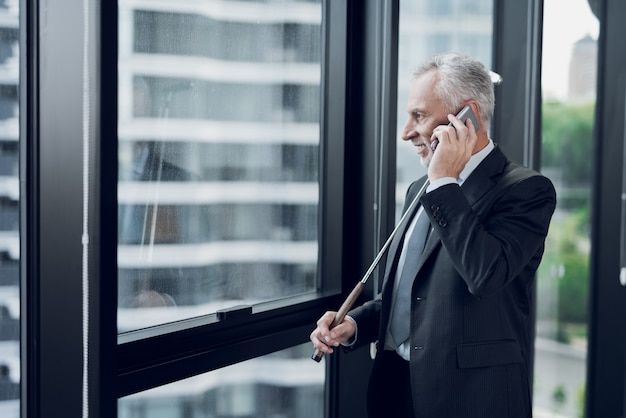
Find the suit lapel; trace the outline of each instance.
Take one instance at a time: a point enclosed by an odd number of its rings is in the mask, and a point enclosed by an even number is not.
[[[478,166],[461,186],[462,189],[471,206],[474,206],[488,191],[492,190],[496,182],[498,176],[502,174],[507,161],[506,157],[497,145]]]
[[[506,157],[497,145],[476,168],[463,184],[461,187],[470,205],[474,207],[480,199],[486,195],[495,186],[497,177],[503,173],[507,161]],[[422,268],[423,264],[441,243],[438,235],[434,231],[432,227],[427,241],[418,267],[418,271]]]

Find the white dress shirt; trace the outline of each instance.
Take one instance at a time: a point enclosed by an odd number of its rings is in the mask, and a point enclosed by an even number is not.
[[[446,177],[435,180],[427,187],[426,192],[427,193],[445,185],[456,183],[460,187],[463,182],[495,147],[491,139],[488,144],[478,152],[472,155],[460,175],[458,179],[451,177]],[[396,350],[401,357],[408,361],[410,357],[411,347],[409,339],[398,346],[394,341],[389,329],[388,323],[385,340],[386,340],[384,349],[389,350]],[[424,209],[420,206],[417,213],[413,218],[407,230],[405,237],[404,242],[408,242],[415,226],[417,218]],[[403,246],[395,276],[397,278],[401,276],[403,267],[406,257],[406,250],[404,244]],[[396,294],[399,280],[394,280],[393,296],[391,309],[393,312],[393,304],[395,304]]]

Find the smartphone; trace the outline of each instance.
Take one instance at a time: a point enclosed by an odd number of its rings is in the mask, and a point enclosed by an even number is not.
[[[480,126],[474,113],[469,105],[466,105],[455,117],[459,118],[464,124],[468,118],[472,120],[474,126],[476,131],[478,130]],[[439,143],[438,139],[435,139],[430,146],[432,151],[434,151]],[[452,126],[452,123],[449,123],[448,126]]]

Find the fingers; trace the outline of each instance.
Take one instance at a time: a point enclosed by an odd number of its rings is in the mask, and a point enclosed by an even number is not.
[[[452,152],[459,153],[471,154],[477,140],[477,136],[475,132],[475,128],[473,122],[468,118],[465,122],[450,113],[448,117],[450,124],[437,126],[433,131],[431,138],[431,148],[438,146],[438,143],[445,143],[447,148],[454,148]]]
[[[457,178],[469,160],[473,152],[477,139],[472,122],[468,119],[467,125],[454,115],[448,115],[451,124],[437,126],[434,130],[431,139],[431,143],[438,143],[437,148],[428,166],[428,175],[431,182],[444,177],[450,177]]]
[[[444,141],[451,144],[463,147],[467,145],[471,146],[473,141],[476,139],[476,135],[471,133],[475,132],[475,128],[473,123],[469,117],[465,122],[455,116],[449,113],[448,118],[450,125],[440,125],[435,128],[431,137],[431,141],[435,141],[437,142]]]
[[[310,338],[311,341],[316,350],[318,350],[326,354],[330,354],[334,352],[333,348],[328,345],[323,341],[319,338],[322,338],[320,334],[317,329],[311,333]]]
[[[437,139],[435,136],[434,140],[431,136],[431,140],[430,147],[432,152],[434,152],[436,149],[439,143],[438,137]]]
[[[312,331],[310,335],[310,339],[316,349],[321,351],[327,354],[333,353],[333,350],[331,346],[331,339],[332,341],[330,327],[336,315],[336,312],[328,311],[317,321],[317,327]]]
[[[333,347],[337,347],[353,335],[355,331],[354,325],[349,321],[345,321],[330,329],[330,327],[337,313],[333,311],[327,311],[317,322],[317,327],[310,333],[310,339],[315,348],[327,354],[333,353],[334,351]]]
[[[449,138],[452,140],[455,139],[458,141],[460,146],[463,146],[471,152],[473,149],[478,136],[475,133],[475,127],[470,117],[465,120],[467,121],[463,121],[454,115],[450,114],[449,113],[448,118],[454,129],[453,131],[448,131]]]

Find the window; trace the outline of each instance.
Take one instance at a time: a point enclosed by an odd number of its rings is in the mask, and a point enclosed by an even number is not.
[[[118,409],[120,416],[187,416],[197,410],[232,417],[254,411],[268,410],[268,414],[315,417],[323,415],[325,367],[311,360],[312,345],[303,343],[319,314],[322,301],[337,295],[341,275],[324,273],[325,269],[341,270],[341,261],[327,259],[341,256],[341,231],[321,216],[326,205],[340,205],[343,199],[338,188],[322,195],[331,176],[333,187],[342,186],[342,175],[329,176],[331,170],[342,169],[343,143],[326,140],[329,136],[341,138],[343,126],[343,100],[328,101],[332,85],[344,82],[343,58],[326,63],[322,49],[333,51],[337,44],[327,44],[331,16],[344,17],[346,5],[307,1],[216,1],[209,8],[204,3],[172,1],[153,5],[149,2],[119,2],[118,97],[117,257]],[[330,227],[334,241],[322,248],[320,238]],[[284,367],[293,372],[268,376],[268,367]],[[158,369],[158,381],[145,375]],[[232,317],[224,311],[232,307],[238,309]],[[330,77],[328,66],[340,66]],[[215,379],[230,383],[215,387]],[[343,20],[338,34],[346,30]]]
[[[128,396],[120,399],[118,405],[118,418],[125,418],[182,418],[191,416],[204,417],[218,416],[225,418],[249,416],[308,418],[316,418],[323,417],[324,368],[310,360],[310,343],[277,352],[153,389]]]
[[[592,12],[587,1],[566,2],[557,0],[545,1],[544,16],[542,79],[542,171],[551,178],[557,190],[557,209],[553,218],[543,260],[537,276],[537,327],[534,381],[534,406],[537,414],[546,413],[575,418],[584,415],[586,379],[587,335],[590,243],[590,223],[593,141],[595,107],[598,19]]]
[[[249,1],[245,3],[221,1],[210,3],[170,1],[151,8],[150,3],[120,2],[119,55],[119,115],[118,330],[123,332],[207,314],[237,305],[251,305],[317,291],[321,77],[322,3]]]

